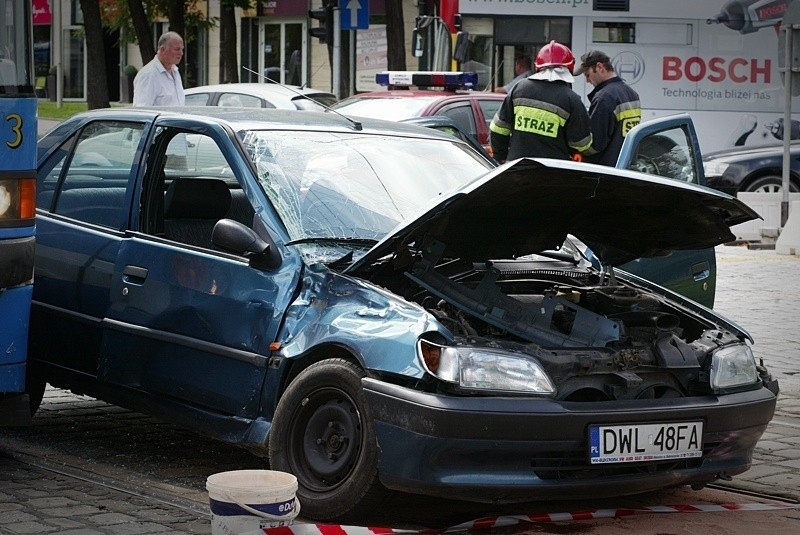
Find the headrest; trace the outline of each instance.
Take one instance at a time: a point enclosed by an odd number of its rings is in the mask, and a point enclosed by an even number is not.
[[[223,180],[203,178],[180,178],[172,180],[166,192],[165,199],[165,219],[221,219],[226,215],[231,203],[231,194],[228,186]]]

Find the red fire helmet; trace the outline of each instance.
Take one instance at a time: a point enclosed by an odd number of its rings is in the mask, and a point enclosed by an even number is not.
[[[537,71],[547,67],[557,67],[561,66],[566,67],[571,73],[574,67],[575,61],[574,56],[570,48],[553,40],[548,44],[541,48],[536,57],[535,62]]]

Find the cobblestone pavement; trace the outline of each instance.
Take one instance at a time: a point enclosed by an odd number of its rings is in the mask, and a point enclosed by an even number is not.
[[[204,478],[219,471],[266,467],[266,462],[240,449],[193,434],[150,417],[57,389],[50,389],[32,427],[0,431],[0,534],[51,533],[82,535],[129,533],[210,533],[210,526]],[[760,501],[759,495],[780,496],[793,501],[800,500],[800,372],[800,323],[796,305],[800,299],[800,258],[763,250],[750,250],[745,247],[719,246],[718,251],[718,288],[715,309],[747,328],[755,340],[754,350],[778,379],[782,388],[775,417],[755,450],[753,468],[729,481],[698,492],[680,489],[649,498],[630,497],[614,502],[593,501],[591,508],[629,507],[657,503],[729,503],[725,490],[752,493],[744,502]],[[784,512],[738,513],[735,521],[725,512],[715,533],[757,533],[759,525],[774,534],[800,533],[800,508]],[[484,516],[482,510],[465,508],[438,500],[433,508],[424,500],[391,505],[386,510],[420,511],[415,521],[434,528],[433,515],[438,514],[444,528],[456,517],[461,521]],[[507,507],[495,512],[533,514],[538,510],[527,506],[517,510]],[[555,503],[540,511],[568,511],[571,506]],[[688,528],[665,531],[671,533],[700,533]],[[712,526],[701,514],[697,526]],[[626,520],[626,531],[636,524]]]
[[[778,381],[781,389],[774,418],[757,446],[752,468],[724,486],[787,496],[800,501],[800,392],[800,257],[792,255],[780,255],[772,250],[749,249],[744,246],[718,246],[717,251],[717,267],[718,277],[715,310],[746,328],[754,339],[753,349],[757,358],[762,358]]]
[[[3,456],[0,451],[0,534],[35,534],[58,533],[64,535],[136,534],[163,533],[182,534],[209,533],[210,529],[208,519],[153,499],[134,495],[102,486],[92,481],[83,481],[75,477],[28,465]]]

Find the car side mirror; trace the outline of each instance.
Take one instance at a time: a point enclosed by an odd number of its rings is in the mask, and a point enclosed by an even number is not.
[[[280,255],[268,232],[264,229],[263,238],[252,229],[237,221],[230,219],[221,219],[215,225],[212,232],[212,244],[224,250],[247,257],[253,267],[261,269],[275,269],[281,265]]]

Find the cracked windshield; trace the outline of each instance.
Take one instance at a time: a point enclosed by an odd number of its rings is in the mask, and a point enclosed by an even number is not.
[[[446,140],[439,142],[405,137],[319,132],[249,131],[243,141],[257,169],[259,183],[283,218],[291,239],[289,243],[298,245],[307,261],[328,263],[350,253],[356,260],[398,225],[415,217],[425,207],[444,194],[485,173],[491,166],[463,145]]]

